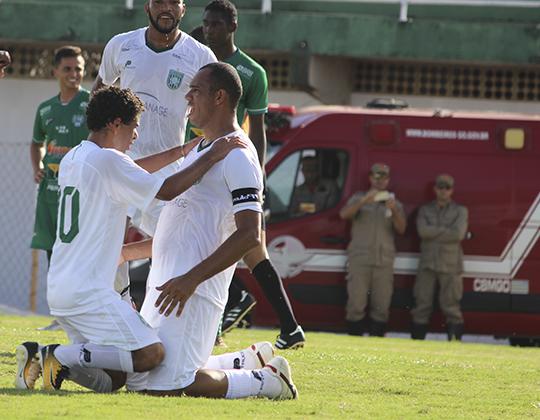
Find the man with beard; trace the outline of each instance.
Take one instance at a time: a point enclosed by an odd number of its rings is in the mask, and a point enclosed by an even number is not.
[[[104,85],[111,85],[119,79],[121,88],[131,88],[144,103],[145,111],[141,118],[138,140],[129,151],[130,156],[136,159],[160,152],[183,143],[185,131],[187,103],[185,96],[192,78],[201,67],[217,60],[210,49],[196,41],[177,27],[186,10],[183,0],[150,0],[143,6],[150,22],[147,27],[114,36],[105,47],[98,76],[93,87],[93,92]],[[149,235],[153,236],[161,207],[156,201],[144,214],[131,210],[132,223]],[[167,176],[177,171],[178,161],[162,169],[162,175]]]
[[[143,101],[145,109],[140,122],[138,140],[127,153],[135,160],[175,147],[183,143],[185,134],[187,102],[185,98],[192,78],[201,67],[217,60],[211,50],[180,30],[178,26],[186,10],[183,0],[150,0],[143,6],[150,22],[147,27],[114,36],[105,47],[99,72],[93,87],[93,92],[105,85],[111,85],[119,79],[121,88],[131,88]],[[132,224],[148,235],[153,236],[162,206],[159,201],[155,201],[142,212],[133,208],[128,213]],[[126,299],[130,301],[129,292],[128,266],[124,264],[119,270],[115,287]],[[159,174],[166,177],[178,171],[179,163],[174,162],[161,170]]]

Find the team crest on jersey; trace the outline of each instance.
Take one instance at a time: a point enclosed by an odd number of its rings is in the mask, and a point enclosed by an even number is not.
[[[175,90],[179,88],[181,84],[184,74],[176,70],[172,69],[170,69],[168,74],[167,81],[167,87],[171,89],[171,90]]]
[[[74,126],[77,127],[81,127],[83,124],[85,120],[85,116],[80,114],[77,114],[73,116],[72,121]]]

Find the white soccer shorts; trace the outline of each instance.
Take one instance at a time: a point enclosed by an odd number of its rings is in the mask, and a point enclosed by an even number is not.
[[[198,295],[192,295],[187,302],[180,317],[176,317],[174,312],[168,317],[161,317],[158,334],[165,348],[165,359],[159,366],[148,373],[146,389],[153,390],[173,390],[182,389],[194,383],[196,371],[205,366],[212,352],[222,312],[220,308],[206,299]],[[151,310],[159,292],[155,290],[155,294],[150,292],[151,296],[147,296],[148,302],[147,310]],[[136,388],[141,389],[140,383]]]
[[[102,306],[91,312],[77,315],[56,317],[60,325],[67,334],[71,342],[75,344],[88,342],[100,345],[110,345],[126,351],[133,351],[143,348],[160,341],[156,331],[126,302],[120,299]]]

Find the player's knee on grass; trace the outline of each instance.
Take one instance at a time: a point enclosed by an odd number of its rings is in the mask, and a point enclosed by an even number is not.
[[[196,372],[195,381],[190,385],[182,390],[185,394],[185,395],[193,397],[220,398],[224,398],[227,392],[228,386],[228,381],[224,372],[220,370],[206,369],[201,369]]]
[[[159,365],[163,361],[165,354],[164,348],[162,343],[155,343],[140,349],[132,352],[133,362],[133,367],[135,372],[145,372],[153,369]]]
[[[125,372],[109,370],[105,370],[106,373],[111,377],[112,383],[112,392],[116,391],[124,386],[126,382],[127,375]]]

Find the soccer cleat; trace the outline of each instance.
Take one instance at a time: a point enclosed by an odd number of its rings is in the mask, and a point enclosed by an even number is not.
[[[54,355],[54,351],[60,344],[52,344],[44,347],[39,351],[38,355],[43,377],[43,389],[48,391],[59,390],[63,381],[69,375],[69,368],[61,364]]]
[[[38,358],[39,344],[36,342],[25,342],[18,346],[17,346],[15,354],[17,362],[17,372],[14,384],[17,389],[34,389],[35,383],[41,372],[41,367]]]
[[[53,319],[53,320],[49,325],[42,327],[37,328],[37,330],[44,331],[54,331],[61,330],[62,328],[56,319]]]
[[[263,369],[269,373],[273,376],[279,379],[282,387],[281,393],[274,398],[274,399],[278,400],[293,399],[298,399],[298,392],[296,387],[292,381],[291,370],[288,362],[285,358],[278,356],[270,360]]]
[[[282,334],[278,335],[276,340],[275,347],[282,350],[287,349],[295,349],[303,347],[305,342],[305,337],[303,329],[299,326],[291,333],[289,334]]]
[[[225,314],[222,326],[222,335],[230,331],[238,325],[249,312],[257,303],[253,296],[246,291],[242,291],[242,295],[241,299],[237,305],[230,310]]]
[[[254,344],[253,344],[248,348],[246,350],[247,353],[251,354],[256,362],[256,369],[263,368],[274,356],[274,348],[270,342],[259,342]]]
[[[215,340],[214,345],[215,347],[224,348],[228,348],[228,346],[224,340],[222,336],[217,336]]]

